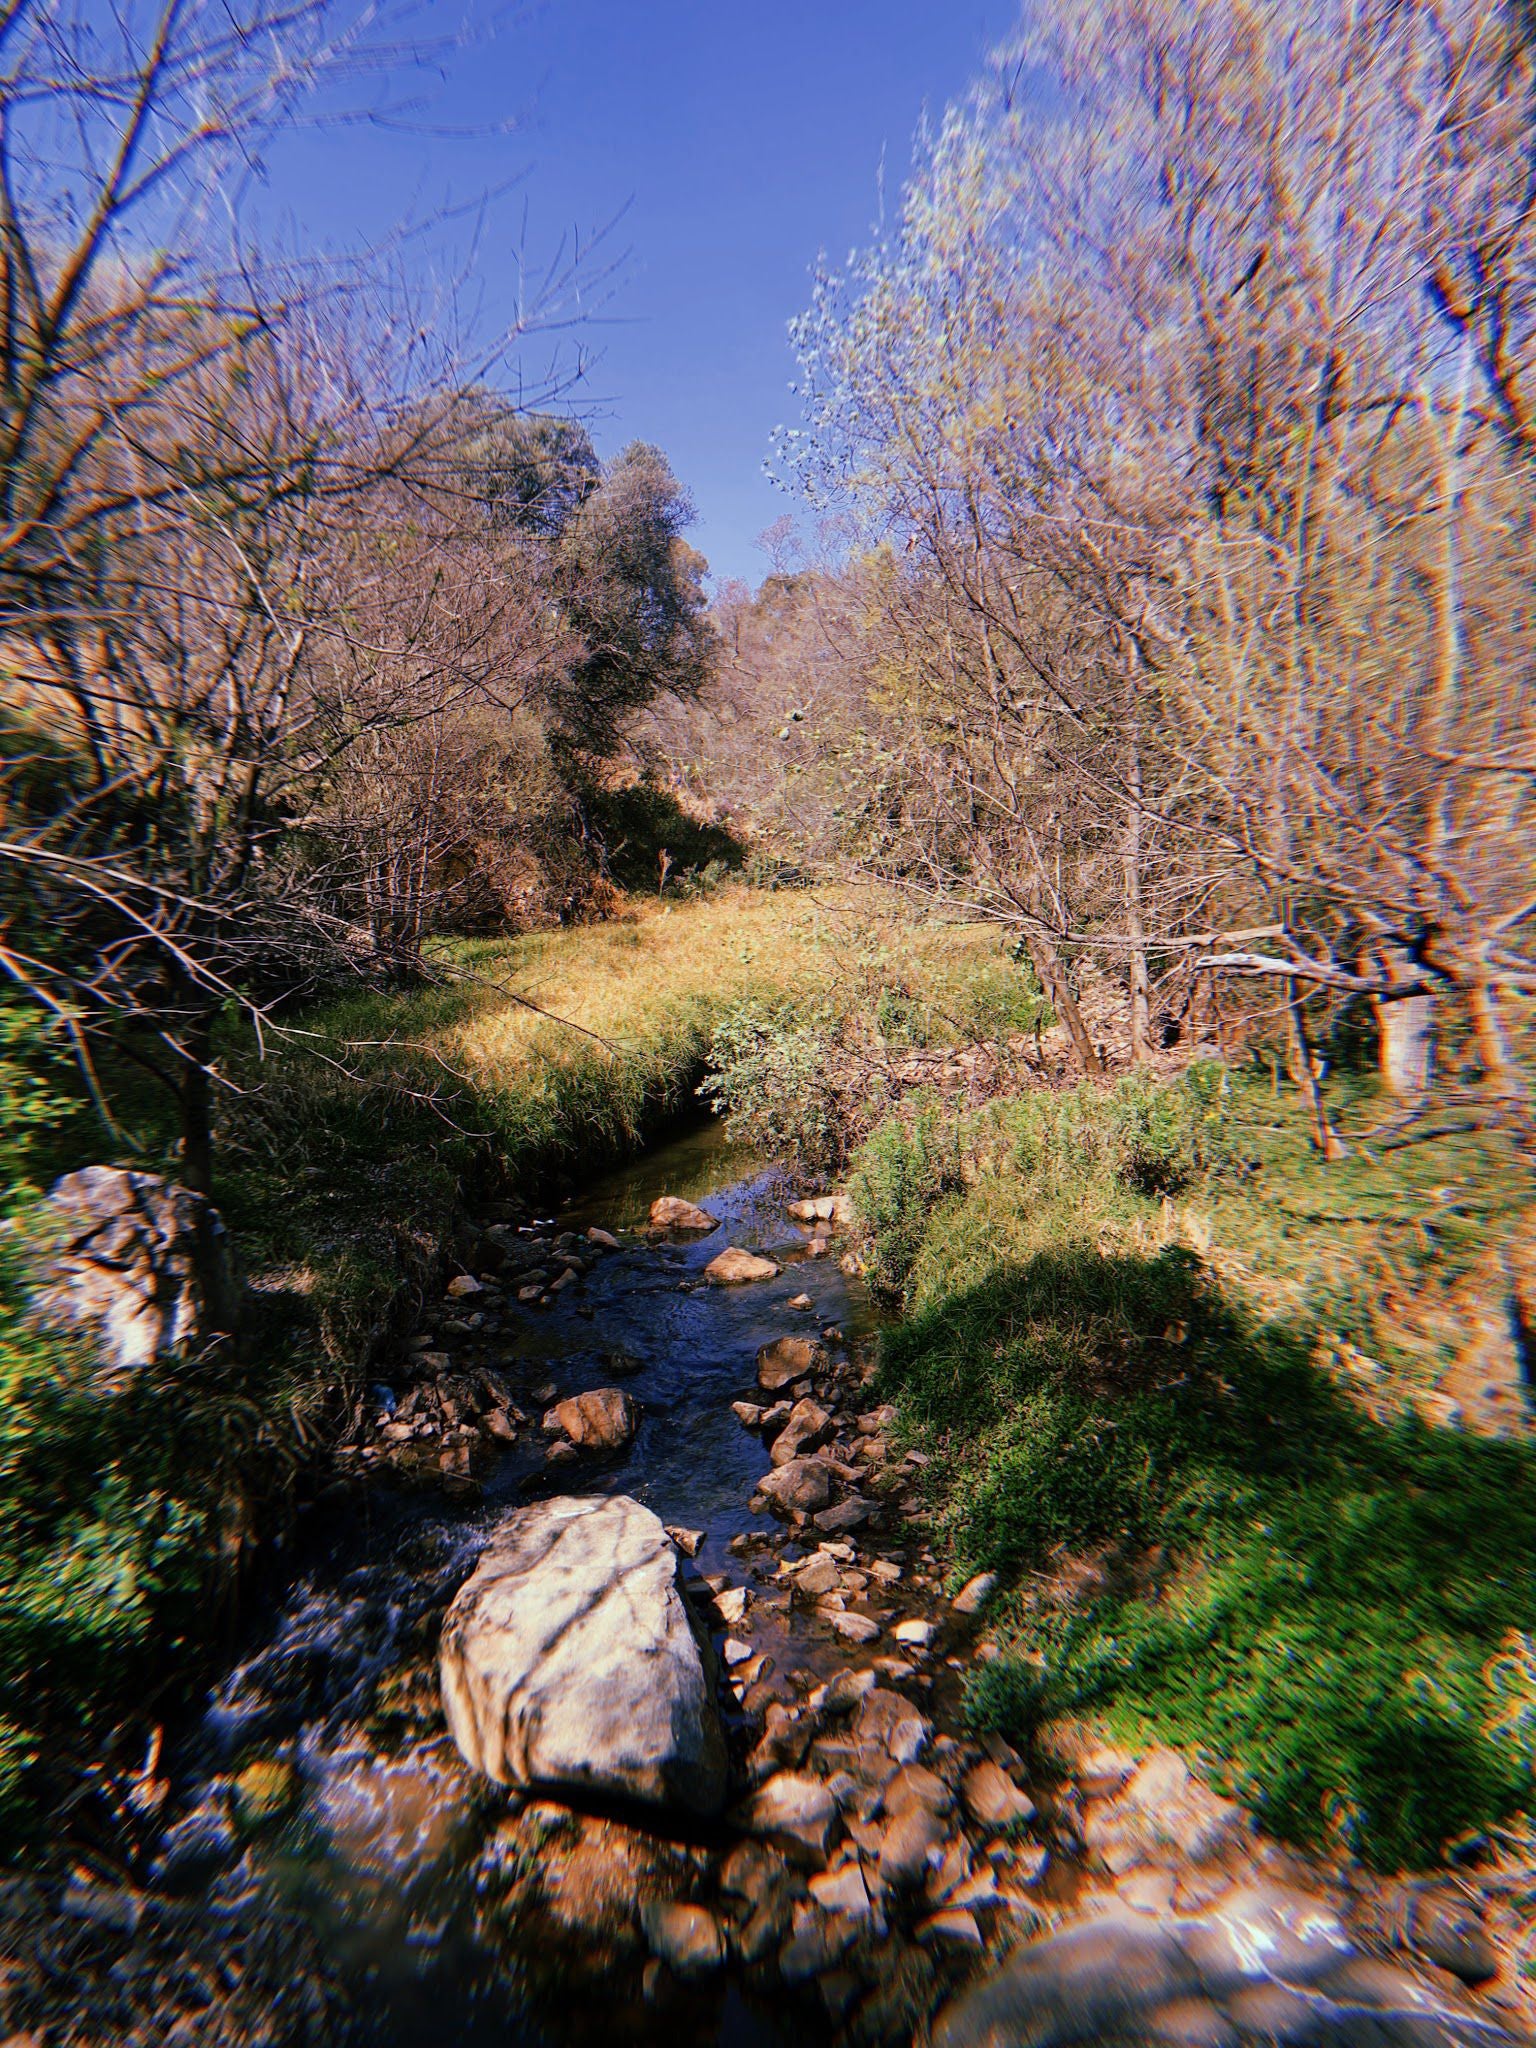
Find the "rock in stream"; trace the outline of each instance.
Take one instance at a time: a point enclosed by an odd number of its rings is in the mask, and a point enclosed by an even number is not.
[[[727,1759],[710,1674],[678,1583],[678,1554],[657,1517],[632,1498],[562,1497],[514,1511],[503,1520],[444,1619],[440,1657],[441,1687],[450,1731],[466,1760],[497,1782],[522,1787],[597,1793],[712,1815],[724,1804]]]

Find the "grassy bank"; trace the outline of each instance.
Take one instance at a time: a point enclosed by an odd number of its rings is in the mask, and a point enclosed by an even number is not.
[[[1531,1806],[1536,1755],[1536,1462],[1527,1441],[1435,1426],[1482,1328],[1481,1373],[1499,1370],[1488,1320],[1515,1233],[1528,1227],[1534,1191],[1512,1148],[1465,1135],[1324,1168],[1310,1151],[1296,1106],[1263,1088],[1206,1069],[1168,1087],[1137,1083],[1002,1104],[958,1123],[937,1114],[881,1132],[863,1152],[855,1192],[873,1227],[874,1264],[907,1311],[885,1345],[884,1383],[925,1452],[928,1508],[959,1577],[990,1568],[1007,1588],[994,1619],[1003,1655],[973,1683],[971,1711],[1019,1738],[1045,1739],[1064,1716],[1112,1737],[1183,1743],[1279,1833],[1391,1865],[1435,1860],[1457,1836]]]
[[[635,1146],[668,1115],[691,1106],[713,1025],[732,1003],[808,995],[831,973],[837,918],[803,895],[727,891],[703,901],[644,905],[615,923],[453,949],[441,985],[341,1000],[302,1018],[260,1058],[247,1038],[226,1038],[217,1195],[252,1281],[253,1329],[243,1360],[157,1372],[129,1391],[104,1396],[88,1352],[34,1329],[26,1314],[19,1234],[0,1240],[0,1842],[23,1843],[61,1799],[119,1802],[142,1755],[146,1728],[208,1667],[241,1574],[290,1518],[309,1466],[342,1415],[371,1346],[431,1280],[464,1190],[474,1182],[529,1199]],[[20,1216],[54,1174],[100,1159],[176,1175],[154,1104],[123,1090],[118,1099],[130,1136],[109,1139],[79,1099],[70,1067],[23,1018],[0,1033],[0,1165],[11,1211]]]

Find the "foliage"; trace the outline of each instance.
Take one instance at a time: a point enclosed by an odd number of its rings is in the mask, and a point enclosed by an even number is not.
[[[933,1100],[919,1103],[911,1120],[893,1118],[880,1127],[861,1150],[850,1190],[855,1213],[871,1244],[866,1274],[872,1294],[886,1302],[898,1300],[940,1202],[965,1184],[959,1123]]]
[[[36,1180],[43,1157],[53,1149],[61,1127],[71,1124],[81,1113],[77,1089],[70,1089],[63,1026],[18,1003],[0,1003],[0,1217],[5,1215],[36,1192]]]
[[[1242,1258],[1301,1186],[1337,1184],[1309,1154],[1301,1108],[1206,1070],[1161,1091],[1135,1086],[997,1105],[964,1129],[968,1186],[935,1206],[914,1258],[907,1214],[894,1204],[888,1256],[905,1268],[909,1318],[882,1341],[882,1386],[927,1451],[931,1509],[958,1573],[995,1569],[1014,1590],[1001,1611],[1005,1656],[978,1675],[970,1699],[977,1720],[1026,1736],[1056,1714],[1089,1714],[1126,1740],[1169,1739],[1198,1751],[1274,1831],[1354,1852],[1383,1867],[1439,1857],[1454,1837],[1529,1805],[1536,1747],[1522,1647],[1536,1625],[1536,1455],[1527,1444],[1426,1428],[1405,1396],[1378,1412],[1361,1406],[1320,1366],[1316,1337],[1349,1285],[1339,1269],[1358,1261],[1358,1290],[1368,1294],[1376,1230],[1315,1220],[1305,1234],[1310,1285],[1266,1306]],[[1223,1245],[1194,1251],[1161,1192],[1172,1177],[1222,1229]],[[1445,1151],[1394,1164],[1397,1207],[1447,1174]],[[1100,1590],[1057,1602],[1050,1593],[1052,1569],[1074,1556],[1098,1562]]]
[[[1107,1098],[1106,1111],[1118,1175],[1129,1186],[1144,1194],[1158,1196],[1180,1193],[1203,1171],[1230,1160],[1231,1147],[1226,1115],[1228,1088],[1227,1071],[1215,1061],[1199,1061],[1186,1068],[1175,1084],[1160,1083],[1143,1072],[1123,1079]]]
[[[730,887],[697,904],[654,903],[622,922],[501,942],[458,942],[439,963],[452,978],[390,993],[365,989],[302,1015],[326,1060],[270,1046],[263,1061],[235,1016],[224,1019],[218,1058],[239,1088],[220,1104],[221,1208],[260,1287],[259,1363],[224,1373],[156,1371],[108,1397],[80,1348],[39,1330],[26,1314],[21,1238],[0,1230],[0,1772],[0,1839],[19,1845],[73,1772],[96,1760],[122,1714],[196,1682],[210,1644],[209,1623],[250,1541],[282,1522],[309,1442],[324,1434],[327,1401],[385,1329],[402,1288],[423,1282],[462,1185],[479,1175],[527,1193],[638,1145],[661,1120],[688,1108],[715,1019],[726,1002],[812,975],[820,962],[812,913],[796,898],[752,900]],[[69,1110],[70,1092],[51,1086],[49,1037],[25,1011],[5,1015],[0,1090],[10,1188],[80,1158],[52,1155],[53,1119]]]
[[[0,1724],[0,1848],[16,1845],[33,1821],[40,1794],[91,1761],[125,1701],[168,1698],[194,1677],[209,1618],[208,1594],[228,1593],[246,1541],[292,1478],[296,1452],[291,1404],[309,1398],[280,1372],[199,1367],[195,1376],[144,1372],[127,1389],[107,1391],[88,1347],[38,1328],[28,1312],[22,1241],[15,1235],[0,1239],[0,1662],[6,1717]]]
[[[708,679],[713,656],[713,632],[707,615],[702,583],[705,562],[681,537],[693,517],[692,505],[659,449],[635,442],[610,464],[561,533],[554,564],[554,588],[579,647],[569,667],[551,677],[546,688],[554,746],[576,768],[611,759],[619,752],[631,720],[662,695],[694,696]]]
[[[765,1005],[750,1001],[734,1007],[715,1028],[710,1041],[708,1075],[699,1092],[727,1121],[732,1137],[774,1155],[791,1157],[810,1175],[836,1170],[843,1162],[846,1139],[845,1113],[833,1075],[830,1013],[825,1007],[808,1016],[797,1002]]]
[[[605,874],[624,891],[637,894],[659,893],[668,885],[667,877],[716,866],[719,879],[741,866],[744,850],[727,829],[691,814],[673,792],[646,778],[614,787],[589,782],[582,791],[582,809]]]
[[[1372,999],[1390,1087],[1414,1101],[1434,1079],[1426,1054],[1448,1011],[1469,1030],[1488,1116],[1532,1120],[1520,1045],[1536,969],[1536,900],[1529,887],[1533,646],[1530,362],[1536,357],[1528,146],[1536,47],[1508,0],[1361,10],[1343,0],[1037,0],[968,96],[920,133],[910,178],[873,245],[821,270],[795,334],[803,424],[780,435],[781,471],[860,543],[866,614],[852,663],[867,741],[839,801],[862,821],[858,859],[1022,932],[1085,1073],[1103,1063],[1060,968],[1086,942],[1123,990],[1126,1037],[1144,1062],[1158,1039],[1154,999],[1187,1017],[1202,963],[1289,987],[1296,1080],[1311,1074],[1301,993]]]

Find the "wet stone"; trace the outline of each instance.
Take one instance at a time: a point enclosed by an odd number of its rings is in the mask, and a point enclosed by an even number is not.
[[[782,1772],[766,1781],[737,1813],[738,1823],[750,1832],[773,1839],[789,1853],[814,1864],[822,1864],[837,1823],[837,1807],[822,1780],[794,1772]]]
[[[641,1907],[641,1921],[650,1950],[680,1978],[687,1980],[705,1976],[720,1968],[725,1960],[725,1944],[720,1927],[713,1914],[701,1906],[670,1901],[649,1901]]]
[[[809,1514],[827,1505],[832,1493],[832,1479],[826,1463],[815,1457],[800,1457],[773,1469],[758,1481],[757,1490],[781,1513],[803,1512]]]
[[[961,1786],[961,1797],[967,1812],[980,1826],[999,1828],[1033,1819],[1036,1811],[1033,1802],[1016,1787],[996,1763],[989,1760],[978,1765],[965,1776]]]
[[[773,1260],[752,1254],[738,1247],[728,1247],[705,1267],[705,1278],[716,1285],[738,1285],[761,1281],[776,1276],[780,1269]]]
[[[885,1830],[879,1849],[879,1871],[882,1881],[894,1889],[909,1889],[921,1884],[934,1864],[940,1860],[947,1832],[943,1819],[928,1806],[915,1802],[898,1813]]]
[[[718,1220],[702,1207],[675,1196],[662,1196],[653,1201],[649,1213],[649,1221],[655,1229],[702,1233],[712,1231],[718,1227]]]
[[[805,1337],[785,1336],[761,1347],[757,1355],[757,1376],[760,1387],[769,1392],[779,1392],[820,1367],[825,1362],[825,1354],[820,1345]]]
[[[719,1810],[725,1791],[725,1753],[713,1695],[677,1581],[678,1555],[657,1518],[636,1502],[622,1497],[558,1499],[505,1516],[445,1618],[440,1656],[443,1696],[451,1734],[468,1762],[498,1782],[533,1787],[571,1786],[709,1813]]]

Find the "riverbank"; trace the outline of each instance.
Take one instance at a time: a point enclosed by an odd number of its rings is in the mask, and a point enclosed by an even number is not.
[[[1525,1347],[1536,1301],[1530,1172],[1512,1142],[1465,1132],[1324,1166],[1310,1148],[1299,1109],[1263,1083],[1209,1067],[1174,1082],[1023,1098],[975,1116],[885,1131],[864,1151],[852,1188],[902,1312],[884,1344],[881,1386],[923,1457],[923,1501],[955,1582],[987,1570],[1001,1582],[990,1656],[970,1685],[971,1718],[1042,1755],[1099,1743],[1174,1742],[1273,1832],[1346,1865],[1422,1869],[1452,1855],[1495,1876],[1505,1856],[1530,1876],[1529,1814],[1536,1752],[1536,1485]]]
[[[12,1256],[0,1290],[0,1844],[21,1845],[62,1805],[111,1818],[136,1783],[152,1728],[199,1682],[238,1612],[242,1586],[275,1576],[299,1506],[330,1478],[330,1449],[349,1428],[373,1362],[434,1290],[466,1226],[466,1202],[495,1195],[531,1205],[634,1150],[679,1114],[693,1114],[712,1033],[741,1004],[813,1011],[851,953],[876,947],[920,960],[953,949],[948,935],[915,935],[868,893],[759,892],[730,884],[705,897],[630,902],[610,923],[444,948],[433,983],[336,1001],[286,1022],[264,1046],[231,1035],[221,1047],[216,1199],[246,1271],[250,1314],[241,1352],[142,1376],[104,1402],[87,1351],[34,1330],[25,1312],[22,1264]],[[158,1102],[123,1080],[117,1151],[91,1115],[68,1061],[17,1035],[0,1041],[0,1099],[8,1111],[2,1158],[12,1191],[35,1190],[91,1160],[177,1177]]]
[[[247,1256],[255,1316],[242,1359],[156,1377],[105,1403],[68,1346],[11,1343],[0,1443],[9,1500],[0,1653],[19,1715],[0,1736],[16,1830],[63,1806],[78,1876],[43,1872],[49,1953],[121,1964],[189,1790],[167,1750],[210,1672],[227,1718],[252,1661],[238,1608],[210,1605],[253,1559],[290,1647],[255,1673],[296,1721],[285,1737],[247,1725],[204,1778],[257,1988],[289,1948],[318,2018],[279,2002],[271,2026],[330,2027],[334,1928],[303,1907],[264,1948],[243,1913],[267,1909],[245,1859],[310,1785],[297,1862],[354,1808],[326,1807],[304,1716],[337,1711],[377,1760],[442,1741],[431,1663],[441,1613],[493,1512],[537,1485],[587,1483],[578,1448],[540,1430],[550,1405],[613,1383],[639,1406],[618,1477],[738,1561],[708,1574],[722,1657],[731,1635],[738,1762],[789,1712],[818,1782],[849,1774],[858,1828],[873,1829],[885,1785],[858,1776],[843,1723],[864,1694],[809,1705],[836,1670],[904,1694],[931,1724],[944,1877],[852,1938],[803,1875],[779,1886],[788,1919],[763,1967],[808,1928],[806,1999],[840,2025],[888,1975],[888,1934],[916,1976],[881,2025],[893,2040],[1009,1945],[1071,1921],[1078,1898],[1197,1916],[1242,1880],[1309,1884],[1387,1952],[1396,1893],[1372,1876],[1452,1862],[1503,2017],[1520,2012],[1536,1865],[1526,1823],[1536,1734],[1536,1514],[1521,1331],[1530,1327],[1530,1175],[1512,1146],[1466,1130],[1321,1165],[1293,1102],[1254,1072],[1207,1063],[1074,1087],[1059,1039],[994,941],[878,930],[868,907],[735,891],[593,929],[456,952],[444,983],[306,1018],[321,1060],[281,1047],[229,1109],[223,1205]],[[754,1229],[783,1269],[739,1328],[684,1257],[639,1236],[652,1194],[690,1192],[670,1153],[605,1183],[600,1172],[689,1108],[712,1044],[738,1124],[755,1139],[800,1129],[852,1158],[852,1236],[822,1247],[811,1312],[790,1302],[791,1269],[825,1231],[788,1232],[780,1186]],[[809,1312],[832,1357],[790,1391],[823,1412],[829,1512],[868,1515],[736,1549],[783,1402],[755,1396],[750,1362],[767,1312],[792,1331]],[[582,1882],[652,1864],[606,1817],[555,1823],[537,1814],[504,1834],[494,1882],[508,1939],[538,1919],[527,1885],[576,1856]],[[483,1799],[384,1771],[352,1789],[410,1820],[352,1905],[381,1915],[418,1826],[447,1854]],[[1049,1824],[1020,1840],[961,1827],[965,1773],[995,1760]],[[355,1524],[398,1538],[401,1498],[430,1499],[435,1534],[364,1599]],[[599,1930],[631,1963],[634,2038],[656,2025],[634,1897],[608,1887]],[[734,1920],[740,1904],[689,1851],[659,1856],[670,1899]],[[842,1833],[827,1898],[877,1897],[880,1843]],[[174,1974],[176,1940],[205,1936],[179,1892],[132,1954]],[[889,1320],[875,1364],[852,1295],[866,1278]],[[338,1581],[336,1617],[312,1606],[315,1532]],[[1190,1843],[1216,1812],[1223,1854],[1197,1883]],[[978,1578],[994,1581],[962,1628],[946,1601]],[[108,1935],[66,1927],[73,1883]],[[561,1181],[586,1195],[551,1221]],[[294,1508],[320,1498],[293,1548]]]

